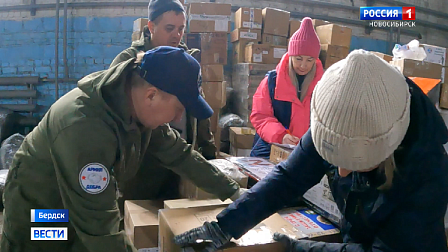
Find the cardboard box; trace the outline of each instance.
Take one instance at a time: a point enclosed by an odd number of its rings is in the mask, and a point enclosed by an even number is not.
[[[342,46],[349,48],[350,48],[351,38],[352,32],[351,28],[346,27],[333,24],[327,24],[329,25],[324,25],[316,27],[316,31],[319,38],[321,44],[326,44]]]
[[[219,108],[223,108],[226,104],[226,83],[222,81],[220,82],[202,82],[202,88],[205,95],[205,99],[210,106],[210,107],[218,109]]]
[[[287,46],[282,46],[274,45],[270,47],[268,56],[265,58],[264,63],[269,64],[278,64],[283,56],[287,51]]]
[[[278,9],[271,8],[267,7],[269,8],[265,8],[262,10],[263,22],[263,34],[267,34],[276,35],[280,36],[287,37],[289,32],[289,26],[290,12]]]
[[[138,31],[136,31],[132,33],[132,41],[136,41],[140,40],[140,39],[142,32]]]
[[[303,196],[303,198],[305,201],[311,208],[324,217],[330,220],[334,223],[340,223],[342,215],[333,197],[328,181],[328,177],[326,175],[321,179],[320,183],[314,186],[306,192]]]
[[[284,252],[284,246],[277,242],[272,239],[272,235],[276,232],[287,235],[294,239],[301,239],[306,238],[317,241],[336,242],[340,240],[339,230],[315,213],[304,207],[299,209],[288,209],[272,215],[264,220],[237,240],[232,239],[230,244],[221,249],[222,252]],[[226,207],[218,206],[208,206],[204,207],[181,209],[164,209],[160,211],[160,252],[176,252],[181,251],[180,247],[174,244],[173,239],[175,235],[178,235],[197,227],[201,226],[205,222],[216,221],[216,216]],[[193,251],[201,251],[203,247],[199,244],[193,248]]]
[[[372,51],[371,53],[372,53],[383,59],[387,62],[388,62],[392,61],[393,57],[393,56],[385,54],[378,52],[376,52]]]
[[[181,248],[173,243],[173,239],[175,235],[181,234],[193,228],[201,226],[206,221],[216,221],[216,215],[223,211],[224,207],[211,206],[207,207],[180,209],[165,209],[160,211],[160,252],[180,252]],[[247,233],[239,240],[232,240],[231,244],[219,251],[232,252],[254,251],[261,252],[284,252],[283,245],[272,240],[272,236],[274,232],[278,232],[291,235],[294,235],[293,229],[292,225],[285,220],[277,213],[266,219]],[[193,251],[202,251],[199,244]]]
[[[270,45],[249,43],[245,48],[245,62],[248,63],[266,63],[270,48]]]
[[[286,46],[288,45],[287,38],[285,37],[273,35],[267,34],[262,34],[261,44],[267,44],[281,46]]]
[[[168,200],[164,201],[164,209],[173,209],[186,208],[190,208],[208,206],[225,206],[231,204],[233,201],[229,199],[222,201],[218,199],[199,200],[191,199],[178,199],[174,200]]]
[[[230,142],[235,148],[242,149],[252,149],[252,147],[255,135],[255,130],[247,127],[230,127],[229,130]]]
[[[187,34],[186,43],[189,48],[196,48],[201,51],[198,56],[198,60],[202,65],[216,64],[227,65],[227,33],[200,33],[198,34]]]
[[[208,81],[216,82],[220,82],[224,81],[224,72],[223,65],[201,65],[201,69],[202,79],[203,82],[210,82]]]
[[[253,40],[243,39],[245,40],[240,40],[236,42],[232,43],[233,51],[233,55],[232,53],[233,58],[232,60],[233,64],[245,63],[245,47],[250,43],[254,42]]]
[[[201,200],[213,199],[217,199],[217,196],[214,195],[206,192],[199,188],[190,181],[188,179],[182,178],[180,179],[179,188],[179,194],[181,198],[185,198]]]
[[[163,208],[163,203],[159,201],[141,200],[126,200],[124,209],[124,225],[125,231],[128,237],[137,249],[150,248],[158,248],[158,210]]]
[[[261,34],[261,30],[250,29],[244,28],[239,28],[232,31],[230,38],[231,36],[231,42],[235,42],[243,39],[244,40],[248,40],[256,42],[260,42],[262,37]]]
[[[405,76],[410,77],[417,77],[437,79],[442,79],[442,66],[439,64],[432,63],[424,61],[420,61],[409,59],[402,59],[398,60],[394,60],[389,63],[398,68]]]
[[[301,22],[302,21],[296,20],[290,20],[289,27],[289,36],[287,37],[290,37],[300,28]]]
[[[234,147],[231,143],[230,148],[230,155],[237,157],[250,157],[250,152],[251,154],[252,149],[243,149]]]
[[[235,27],[236,29],[241,28],[246,28],[262,30],[262,22],[263,21],[262,14],[262,9],[256,8],[249,8],[243,7],[239,9],[238,9],[235,14]]]
[[[292,149],[272,144],[271,146],[270,159],[269,159],[272,163],[277,164],[287,159],[292,152],[294,150]]]
[[[442,47],[434,46],[435,45],[420,44],[420,46],[424,48],[427,55],[427,57],[423,60],[425,61],[437,64],[441,64],[442,66],[446,66],[446,60],[447,52],[446,48]]]
[[[148,25],[148,19],[146,18],[139,18],[135,20],[133,24],[133,32],[142,32],[144,27],[147,25]]]
[[[329,22],[324,20],[316,19],[312,19],[312,21],[314,28],[324,25],[332,24]]]
[[[440,99],[439,104],[440,108],[447,109],[448,109],[448,83],[444,83],[441,88]]]
[[[189,7],[188,24],[188,33],[222,32],[229,33],[230,31],[231,4],[215,3],[191,3]]]
[[[321,46],[321,50],[320,55],[319,57],[325,69],[329,68],[331,65],[345,58],[349,53],[349,48],[341,46],[333,45],[323,44]]]

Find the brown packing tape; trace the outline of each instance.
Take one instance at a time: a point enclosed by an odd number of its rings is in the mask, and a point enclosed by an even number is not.
[[[253,28],[254,24],[254,8],[250,8],[250,28]]]

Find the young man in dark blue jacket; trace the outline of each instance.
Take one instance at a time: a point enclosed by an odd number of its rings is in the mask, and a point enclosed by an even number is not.
[[[294,240],[282,234],[275,234],[274,239],[283,243],[287,252],[302,252],[322,251],[326,252],[401,251],[448,251],[444,228],[444,216],[447,208],[448,196],[448,156],[442,145],[448,141],[448,131],[439,113],[419,87],[386,62],[371,53],[361,50],[355,50],[345,59],[333,65],[327,70],[314,91],[311,107],[311,126],[289,158],[275,167],[271,173],[217,216],[218,222],[210,222],[176,237],[174,242],[185,247],[199,239],[210,240],[207,251],[211,252],[224,245],[232,238],[238,239],[254,226],[303,194],[320,181],[324,174],[328,175],[333,195],[343,216],[340,226],[345,243],[329,243],[304,240]]]

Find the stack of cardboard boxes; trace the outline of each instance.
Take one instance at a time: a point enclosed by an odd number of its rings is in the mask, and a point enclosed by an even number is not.
[[[347,27],[329,23],[328,21],[313,19],[313,24],[315,28],[321,44],[321,52],[319,57],[322,62],[324,69],[328,69],[331,65],[345,58],[349,53],[351,41],[352,30]]]
[[[216,144],[219,152],[220,132],[217,127],[219,119],[220,111],[226,104],[226,83],[224,80],[224,65],[227,65],[228,34],[230,30],[231,5],[218,3],[190,3],[188,10],[188,17],[187,32],[185,36],[185,42],[189,48],[195,48],[200,50],[200,53],[196,55],[196,59],[200,62],[202,70],[202,88],[207,102],[213,108],[214,113],[211,119],[211,130],[214,135]]]
[[[235,29],[231,35],[231,41],[233,44],[233,64],[244,63],[271,64],[277,64],[286,52],[287,48],[287,40],[289,28],[289,20],[290,14],[286,11],[270,8],[261,9],[255,8],[240,8],[235,14]]]
[[[289,28],[289,32],[288,39],[287,43],[289,43],[289,41],[292,35],[299,29],[301,25],[301,21],[299,20],[292,19],[291,21],[290,19]]]
[[[145,26],[148,24],[148,19],[146,18],[139,18],[134,21],[133,26],[132,41],[136,41],[140,40],[140,38]]]
[[[235,30],[232,31],[231,36],[231,40],[233,47],[233,64],[241,63],[245,63],[245,48],[249,43],[253,43],[258,44],[261,40],[262,36],[261,32],[262,28],[262,10],[257,8],[239,8],[235,14]]]
[[[251,128],[247,127],[230,127],[229,131],[230,143],[230,155],[238,157],[249,157],[252,147],[255,135],[255,130]]]
[[[390,63],[398,68],[405,76],[412,77],[417,77],[435,79],[441,79],[440,83],[434,86],[426,87],[424,91],[435,105],[438,101],[441,108],[448,108],[448,89],[445,78],[446,74],[445,67],[446,69],[446,48],[424,44],[420,44],[425,50],[427,57],[422,61],[407,59],[392,60]]]
[[[128,237],[140,251],[156,252],[171,252],[182,251],[180,247],[174,243],[174,236],[200,226],[205,222],[216,221],[216,216],[229,205],[233,202],[229,200],[223,202],[219,200],[196,200],[180,199],[166,201],[162,204],[157,201],[142,201],[134,200],[125,202],[125,231]],[[338,229],[314,212],[306,208],[292,208],[282,210],[272,215],[253,228],[238,240],[232,240],[230,244],[219,250],[229,252],[247,252],[252,251],[281,252],[285,250],[282,244],[273,241],[272,236],[275,232],[282,233],[296,239],[306,239],[330,242],[341,242]],[[202,251],[204,243],[195,245],[192,251]]]
[[[235,110],[236,114],[240,116],[245,123],[246,123],[248,127],[253,127],[250,122],[250,115],[252,111],[253,97],[260,83],[265,77],[266,73],[271,70],[275,69],[276,65],[274,64],[260,64],[243,63],[239,64],[234,64],[233,67],[232,80],[232,84],[235,96],[234,101]]]

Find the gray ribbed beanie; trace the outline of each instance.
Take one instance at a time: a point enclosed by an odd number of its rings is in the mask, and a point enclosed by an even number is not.
[[[392,154],[397,148],[406,134],[410,119],[410,95],[408,86],[403,75],[393,66],[371,53],[363,50],[354,50],[347,57],[328,68],[314,90],[311,103],[311,131],[314,144],[319,154],[330,163],[339,167],[354,171],[369,169],[378,165]]]

